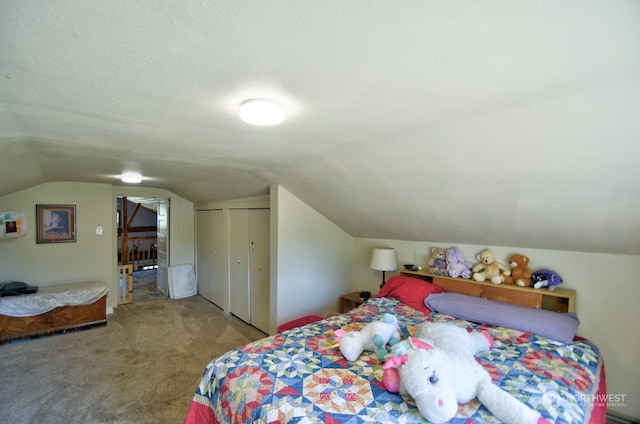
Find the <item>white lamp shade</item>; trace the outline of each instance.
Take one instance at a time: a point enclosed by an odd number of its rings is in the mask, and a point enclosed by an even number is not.
[[[396,253],[393,248],[374,248],[371,260],[370,267],[371,269],[381,271],[391,271],[397,269],[397,264]]]

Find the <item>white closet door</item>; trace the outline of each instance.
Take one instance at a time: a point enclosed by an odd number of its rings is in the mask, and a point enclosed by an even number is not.
[[[197,239],[196,244],[197,253],[196,264],[196,270],[198,294],[207,299],[211,300],[212,277],[211,272],[211,250],[212,234],[211,225],[213,214],[208,210],[200,210],[196,212],[196,235]]]
[[[270,209],[254,209],[249,211],[249,243],[250,287],[251,324],[266,333],[269,333],[269,329],[270,317],[269,313],[270,299]]]
[[[251,322],[250,304],[249,273],[249,262],[248,209],[233,209],[229,211],[230,247],[229,265],[230,269],[230,312],[247,323]]]
[[[228,301],[229,281],[227,274],[227,240],[226,229],[222,210],[212,210],[211,232],[212,236],[211,245],[210,267],[211,283],[211,296],[210,300],[218,306],[225,310]]]

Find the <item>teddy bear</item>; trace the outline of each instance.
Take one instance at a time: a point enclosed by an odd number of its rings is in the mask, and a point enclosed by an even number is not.
[[[495,253],[490,249],[484,249],[476,255],[476,259],[481,263],[476,264],[472,269],[473,274],[472,275],[474,280],[480,282],[487,280],[491,281],[494,284],[511,283],[512,281],[511,276],[510,278],[511,270],[505,265],[495,261]]]
[[[549,423],[540,414],[494,384],[487,370],[478,363],[474,356],[478,352],[490,349],[493,343],[488,335],[478,332],[469,332],[455,324],[425,322],[414,337],[404,340],[393,347],[391,351],[400,352],[398,356],[392,356],[384,363],[383,386],[389,391],[412,397],[421,415],[431,423],[444,423],[450,421],[457,413],[459,403],[464,404],[476,398],[499,420],[507,424],[534,424]],[[396,383],[396,378],[400,387],[388,387],[389,382]],[[397,376],[389,378],[389,374]]]
[[[429,272],[434,275],[446,275],[446,270],[445,249],[438,247],[433,247],[430,251],[430,256],[427,262]]]
[[[345,332],[342,330],[338,330],[335,335],[339,337],[339,348],[343,356],[349,361],[355,361],[365,350],[375,352],[379,360],[383,361],[388,353],[386,347],[387,343],[391,346],[397,343],[401,338],[397,318],[391,314],[385,313],[382,319],[368,324],[360,331]]]
[[[471,269],[473,265],[465,259],[463,254],[461,250],[457,247],[446,248],[445,254],[446,264],[446,275],[455,278],[459,277],[466,278],[470,278],[472,273]]]
[[[511,276],[513,283],[519,286],[523,287],[527,287],[531,285],[531,280],[532,270],[527,267],[529,263],[530,259],[526,256],[519,254],[515,254],[510,256],[508,262],[511,268]]]
[[[536,290],[543,287],[548,287],[548,291],[553,291],[557,286],[563,282],[561,276],[557,272],[550,270],[545,269],[541,270],[538,270],[532,273],[531,277],[532,285]]]

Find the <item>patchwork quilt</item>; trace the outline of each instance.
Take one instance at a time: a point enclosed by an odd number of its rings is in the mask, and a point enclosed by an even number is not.
[[[426,423],[411,398],[387,392],[382,385],[382,365],[373,352],[365,352],[355,361],[346,361],[336,345],[335,330],[355,331],[389,312],[397,317],[403,338],[414,334],[424,321],[452,322],[460,326],[488,332],[496,341],[492,350],[477,354],[477,361],[488,370],[494,382],[551,421],[558,423],[597,422],[594,410],[602,407],[593,401],[601,386],[602,363],[597,346],[587,340],[578,338],[568,345],[512,329],[480,325],[435,313],[427,315],[390,298],[372,299],[349,313],[283,332],[235,349],[209,363],[194,396],[185,423]],[[451,423],[500,422],[481,404],[474,400],[459,407],[458,413]]]

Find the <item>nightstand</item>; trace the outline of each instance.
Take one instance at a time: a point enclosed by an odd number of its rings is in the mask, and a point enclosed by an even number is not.
[[[340,313],[345,313],[344,308],[345,302],[353,303],[355,308],[365,302],[363,300],[359,294],[361,292],[351,292],[353,293],[346,294],[340,297],[339,307]]]

